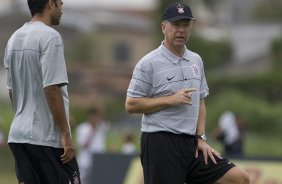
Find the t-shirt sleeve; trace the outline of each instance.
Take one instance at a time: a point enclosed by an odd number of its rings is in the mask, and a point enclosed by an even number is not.
[[[202,73],[201,80],[200,93],[200,97],[201,99],[204,98],[209,95],[209,90],[205,75],[204,68],[203,64],[202,66]]]
[[[64,54],[64,47],[62,39],[59,35],[58,37],[53,38],[47,42],[44,48],[43,47],[43,52],[40,61],[42,69],[43,87],[46,87],[51,85],[60,84],[68,84],[67,70],[66,69]]]
[[[4,61],[4,67],[6,71],[6,85],[7,89],[12,89],[11,78],[9,67],[7,54],[7,50],[5,50]]]
[[[127,92],[127,96],[132,97],[146,97],[150,96],[151,91],[152,87],[152,82],[151,75],[146,71],[142,65],[136,65],[136,66],[133,72],[132,78],[129,85]]]

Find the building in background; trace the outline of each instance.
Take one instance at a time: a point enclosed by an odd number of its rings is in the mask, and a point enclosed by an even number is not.
[[[130,1],[114,0],[107,0],[103,1],[93,0],[69,0],[64,2],[63,16],[60,28],[56,28],[61,32],[65,41],[65,46],[69,71],[69,77],[72,84],[70,87],[70,94],[74,97],[73,101],[79,103],[84,101],[89,102],[89,98],[105,95],[116,96],[124,95],[124,90],[128,84],[130,77],[130,72],[135,64],[139,61],[144,54],[153,49],[159,44],[154,42],[156,34],[155,31],[155,12],[158,6],[159,0],[134,0]],[[203,37],[210,40],[219,40],[226,39],[230,40],[233,48],[233,55],[230,67],[225,68],[226,72],[238,74],[254,72],[261,70],[266,70],[270,67],[269,56],[270,44],[273,38],[277,37],[282,31],[281,24],[273,23],[266,26],[262,23],[252,23],[249,18],[250,14],[257,3],[261,1],[251,0],[231,0],[216,2],[211,6],[205,5],[203,0],[189,1],[195,8],[194,14],[197,19],[195,27],[197,33]],[[7,40],[12,32],[30,18],[26,1],[18,0],[0,0],[0,24],[5,26],[0,27],[0,56],[2,59]],[[0,62],[0,67],[3,68],[2,62]]]

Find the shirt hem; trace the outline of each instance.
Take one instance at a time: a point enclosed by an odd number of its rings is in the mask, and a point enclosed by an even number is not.
[[[29,144],[41,146],[45,146],[57,148],[63,148],[63,147],[62,145],[54,144],[46,142],[37,142],[28,140],[24,141],[14,140],[8,140],[8,144],[11,143],[27,144]]]
[[[43,85],[43,88],[54,85],[60,84],[64,84],[65,85],[69,84],[69,81],[65,80],[67,81],[58,81],[50,83],[47,83]]]
[[[141,128],[141,132],[153,133],[156,132],[167,132],[175,134],[184,134],[191,135],[195,135],[195,132],[197,131],[180,131],[182,132],[178,131],[173,131],[173,130],[158,128],[160,129],[153,128],[155,129],[145,128]]]

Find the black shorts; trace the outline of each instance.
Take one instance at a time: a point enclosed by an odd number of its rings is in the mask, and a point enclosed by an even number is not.
[[[41,146],[29,144],[15,143],[9,143],[10,148],[15,158],[16,174],[19,182],[23,182],[26,184],[70,184],[68,183],[75,184],[80,184],[80,175],[76,158],[65,164],[61,162],[60,158],[64,151],[64,150],[60,148],[56,148],[45,146]]]
[[[197,140],[195,136],[180,134],[181,135],[164,132],[157,132],[155,133],[142,133],[141,140],[141,161],[143,169],[145,184],[185,184],[183,183],[192,184],[208,184],[213,183],[223,176],[223,175],[235,165],[226,159],[216,159],[218,164],[214,164],[210,159],[207,166],[204,162],[204,158],[202,152],[199,152],[198,158],[195,158],[195,152],[197,148]]]

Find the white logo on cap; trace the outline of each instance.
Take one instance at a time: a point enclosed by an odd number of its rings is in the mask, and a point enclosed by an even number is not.
[[[182,14],[183,12],[184,14],[184,6],[180,4],[178,4],[177,9],[178,9],[178,13]]]

